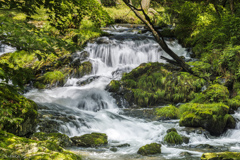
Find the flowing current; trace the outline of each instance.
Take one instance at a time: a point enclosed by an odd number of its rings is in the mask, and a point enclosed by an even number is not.
[[[144,119],[127,116],[123,114],[123,109],[118,108],[115,101],[105,89],[111,80],[115,79],[119,80],[124,72],[129,72],[142,63],[151,62],[164,62],[160,57],[161,55],[168,57],[167,55],[154,40],[150,33],[139,34],[134,30],[122,27],[106,30],[112,35],[108,37],[100,37],[95,42],[87,44],[85,51],[90,53],[88,60],[92,63],[93,67],[92,74],[81,78],[72,78],[68,80],[64,87],[60,87],[52,89],[38,90],[34,89],[24,95],[39,104],[40,122],[38,128],[39,131],[60,132],[72,137],[94,132],[107,133],[109,143],[107,147],[93,148],[72,148],[70,149],[82,155],[87,159],[182,159],[199,159],[204,152],[215,151],[240,151],[240,144],[239,140],[240,134],[240,123],[238,123],[237,128],[232,130],[228,130],[225,134],[219,137],[213,137],[203,131],[199,130],[190,131],[187,129],[178,125],[178,120],[152,121]],[[168,146],[163,143],[163,139],[166,134],[167,129],[175,127],[180,134],[190,138],[189,143],[177,146]],[[137,150],[142,146],[153,142],[162,143],[162,153],[151,157],[143,157],[137,154]],[[188,52],[178,44],[176,40],[168,39],[167,43],[172,50],[180,56],[189,57]],[[110,150],[111,147],[128,143],[129,145],[122,147],[118,147],[116,153]],[[92,82],[85,85],[78,85],[82,82],[88,81],[90,78]],[[240,112],[236,112],[233,117],[240,119]]]

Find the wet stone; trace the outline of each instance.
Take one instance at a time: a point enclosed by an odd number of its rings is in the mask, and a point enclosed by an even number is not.
[[[118,149],[115,147],[113,147],[109,149],[112,150],[110,151],[117,152]]]

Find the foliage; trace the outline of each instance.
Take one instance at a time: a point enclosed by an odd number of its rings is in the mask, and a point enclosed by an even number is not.
[[[175,131],[170,131],[172,132],[168,132],[166,136],[164,137],[164,141],[168,143],[169,144],[176,144],[174,145],[178,144],[182,144],[183,142],[182,137]]]
[[[65,150],[55,143],[45,140],[47,141],[38,141],[16,136],[10,133],[0,131],[0,150],[1,158],[6,159],[4,158],[9,159],[9,157],[16,157],[19,159],[52,159],[56,160],[60,159],[79,160],[83,159],[81,157],[71,152]]]
[[[48,72],[44,74],[43,78],[45,83],[47,83],[54,84],[54,83],[63,81],[64,77],[63,73],[59,71],[55,71],[51,72]]]
[[[168,118],[173,119],[177,119],[178,117],[178,108],[174,107],[176,106],[170,105],[168,106],[167,106],[160,108],[155,108],[155,115],[159,116],[160,117]]]

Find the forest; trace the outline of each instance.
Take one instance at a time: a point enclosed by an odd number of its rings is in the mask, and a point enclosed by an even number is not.
[[[217,160],[228,159],[240,159],[240,38],[240,1],[235,0],[60,0],[0,0],[0,159],[120,159],[170,159],[174,160],[187,159]]]

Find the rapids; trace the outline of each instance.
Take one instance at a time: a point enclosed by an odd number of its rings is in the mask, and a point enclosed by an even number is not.
[[[166,54],[155,41],[152,35],[148,32],[144,34],[138,34],[138,30],[121,27],[116,27],[106,30],[111,36],[98,38],[95,42],[89,43],[84,50],[90,53],[89,59],[93,65],[93,70],[92,74],[79,79],[75,78],[69,79],[64,87],[60,87],[49,90],[50,89],[40,90],[34,89],[24,95],[40,104],[39,113],[44,116],[40,117],[41,122],[38,127],[39,131],[43,127],[49,127],[49,129],[66,134],[71,137],[96,132],[106,133],[108,137],[109,146],[100,148],[69,148],[75,152],[80,154],[87,159],[199,159],[204,152],[213,151],[240,151],[240,144],[239,140],[240,134],[240,124],[239,122],[236,129],[230,130],[220,137],[213,137],[203,132],[188,132],[185,128],[178,125],[178,120],[152,121],[122,115],[123,110],[117,107],[115,101],[108,92],[104,90],[111,80],[116,79],[120,79],[123,72],[129,72],[142,63],[149,62],[166,62],[159,57],[162,55],[169,58]],[[135,153],[142,146],[153,142],[162,143],[165,135],[167,130],[172,127],[176,128],[180,134],[190,138],[190,143],[177,146],[169,146],[162,144],[162,154],[149,157],[143,157]],[[188,52],[177,43],[177,40],[172,39],[168,39],[167,43],[171,49],[180,56],[184,56],[186,58],[190,58]],[[129,147],[118,148],[117,152],[112,152],[109,147],[129,143]],[[76,85],[77,83],[92,77],[95,77],[91,83],[83,86]],[[240,112],[236,112],[233,117],[240,119]],[[211,145],[210,149],[202,146]],[[50,128],[56,123],[58,127]]]

